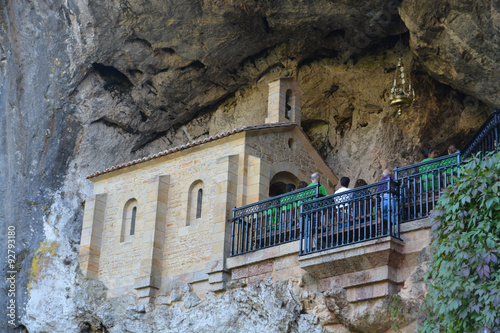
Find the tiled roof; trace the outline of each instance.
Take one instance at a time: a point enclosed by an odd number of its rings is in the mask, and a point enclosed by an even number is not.
[[[88,179],[112,172],[118,170],[164,156],[209,142],[211,142],[235,134],[246,131],[258,130],[263,129],[283,127],[288,127],[297,126],[297,123],[287,122],[278,123],[264,124],[252,126],[246,126],[229,131],[217,134],[203,139],[197,140],[187,144],[172,148],[166,150],[140,159],[135,160],[111,167],[101,171],[92,174],[87,177]]]

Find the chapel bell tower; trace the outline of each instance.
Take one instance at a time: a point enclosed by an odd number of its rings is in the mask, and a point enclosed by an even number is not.
[[[301,119],[301,99],[303,92],[299,85],[293,77],[281,77],[275,80],[274,80],[269,83],[269,92],[267,116],[264,123],[292,122],[297,123],[300,127]]]

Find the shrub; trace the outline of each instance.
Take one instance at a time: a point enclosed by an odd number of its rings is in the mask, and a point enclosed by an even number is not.
[[[449,187],[442,195],[434,212],[432,229],[433,237],[431,244],[434,250],[433,257],[426,278],[430,291],[426,297],[424,310],[425,316],[420,327],[420,332],[477,332],[482,328],[487,328],[492,332],[500,331],[500,263],[498,251],[500,247],[500,152],[481,159],[476,156],[460,169],[459,177],[453,187]]]

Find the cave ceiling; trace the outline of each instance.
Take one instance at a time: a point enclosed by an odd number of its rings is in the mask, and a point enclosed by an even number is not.
[[[167,1],[140,1],[118,2],[104,1],[100,5],[91,8],[95,26],[89,27],[95,35],[96,53],[91,56],[93,64],[87,64],[89,72],[97,73],[101,80],[102,87],[131,108],[124,118],[110,110],[92,121],[116,125],[140,136],[136,144],[135,150],[200,114],[213,110],[242,87],[257,81],[272,70],[278,68],[287,68],[293,72],[309,62],[326,57],[347,61],[361,57],[382,41],[396,42],[398,34],[406,30],[397,12],[398,1],[379,0],[375,1],[300,1],[293,2],[271,1],[195,1],[191,2]]]

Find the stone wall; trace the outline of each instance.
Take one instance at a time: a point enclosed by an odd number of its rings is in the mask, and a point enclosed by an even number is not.
[[[281,171],[291,172],[302,179],[308,179],[313,172],[319,171],[324,175],[327,189],[333,194],[333,184],[336,178],[296,125],[279,127],[255,129],[221,138],[207,143],[93,177],[95,196],[89,198],[84,219],[80,252],[81,269],[86,276],[102,280],[108,289],[108,297],[114,297],[133,292],[143,302],[148,302],[157,294],[166,294],[175,285],[181,282],[190,284],[202,299],[209,290],[216,291],[223,290],[228,279],[228,268],[225,261],[229,254],[232,208],[260,200],[267,194],[272,176]],[[123,229],[126,224],[124,211],[131,200],[135,201],[137,210],[134,235]],[[203,191],[201,218],[193,218],[196,204],[190,202],[197,194],[192,191],[199,188]],[[285,270],[280,276],[287,275]]]
[[[162,255],[149,262],[149,266],[157,266],[158,274],[155,278],[162,279],[164,284],[169,277],[190,274],[199,275],[198,280],[208,280],[205,266],[208,262],[223,258],[224,249],[219,246],[214,248],[214,241],[223,244],[225,234],[216,232],[218,222],[226,223],[226,210],[221,221],[216,220],[222,216],[218,212],[219,204],[235,203],[236,187],[232,200],[226,195],[218,197],[222,190],[221,185],[228,180],[228,164],[220,161],[223,156],[242,155],[244,150],[244,134],[239,134],[210,143],[129,167],[110,174],[101,175],[94,179],[94,193],[107,195],[104,218],[102,222],[102,240],[97,278],[103,281],[109,289],[107,296],[111,297],[133,291],[137,278],[143,275],[142,271],[147,268],[141,264],[144,260],[148,261],[144,256],[156,247],[162,251]],[[121,241],[122,218],[124,206],[130,199],[137,199],[137,219],[135,233],[128,241]],[[203,182],[202,216],[198,219],[190,219],[188,212],[188,198],[191,185],[199,180]],[[160,183],[159,177],[168,177],[165,193],[161,194],[154,190]],[[165,205],[164,209],[158,209],[157,201],[164,201]],[[156,237],[151,233],[162,231],[163,238]],[[86,238],[82,238],[82,252],[85,246]],[[160,284],[158,280],[154,285],[160,289]],[[89,219],[86,215],[84,219],[88,225]],[[83,229],[84,235],[87,228],[85,224]],[[148,227],[151,220],[154,225]],[[148,276],[154,274],[143,272]]]
[[[265,135],[254,135],[250,133],[249,138],[249,153],[265,161],[269,167],[269,177],[270,179],[280,171],[289,171],[301,180],[310,183],[312,173],[318,171],[322,176],[321,183],[326,187],[328,194],[333,194],[339,179],[333,173],[319,154],[314,148],[309,140],[302,134],[300,129],[295,128],[293,132],[285,131],[276,132],[278,131],[269,132]]]

